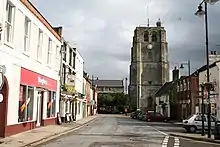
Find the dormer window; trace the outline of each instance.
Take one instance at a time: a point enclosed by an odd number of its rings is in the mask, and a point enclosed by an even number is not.
[[[152,34],[152,41],[155,42],[157,41],[157,32],[154,31]]]
[[[149,32],[147,30],[144,34],[144,41],[148,42],[149,40]]]

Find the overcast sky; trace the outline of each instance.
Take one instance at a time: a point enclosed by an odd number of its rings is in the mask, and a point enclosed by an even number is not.
[[[129,76],[130,51],[134,28],[139,25],[146,25],[147,21],[147,5],[150,19],[150,25],[154,26],[159,17],[162,21],[164,26],[167,31],[167,36],[169,48],[169,58],[171,63],[170,68],[173,68],[175,64],[185,62],[190,59],[192,64],[192,70],[198,68],[205,63],[205,48],[204,25],[204,18],[196,17],[194,14],[201,0],[45,0],[31,0],[54,27],[60,25],[64,27],[64,34],[65,40],[77,43],[77,47],[84,59],[86,72],[105,79],[121,79]],[[220,47],[215,46],[220,44],[220,2],[213,5],[209,5],[209,16],[210,50],[213,49],[220,51]]]

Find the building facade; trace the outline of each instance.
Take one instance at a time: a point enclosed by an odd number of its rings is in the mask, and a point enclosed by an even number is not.
[[[130,75],[129,96],[133,107],[140,108],[143,110],[155,110],[155,101],[154,95],[163,84],[169,80],[169,75],[168,52],[168,47],[166,39],[166,32],[160,21],[158,21],[155,27],[137,27],[134,32],[133,43],[131,50],[131,56]]]
[[[124,93],[124,81],[122,80],[93,80],[93,85],[97,85],[98,91],[98,93]]]
[[[209,68],[210,72],[210,81],[213,85],[213,87],[210,92],[210,96],[211,110],[211,114],[215,116],[219,119],[220,119],[220,112],[219,95],[219,83],[220,71],[219,73],[220,67],[220,63],[219,61],[215,61],[217,62],[212,63]],[[198,70],[199,74],[199,85],[204,84],[207,82],[207,76],[206,78],[207,72],[207,66],[203,66]],[[202,97],[202,90],[200,85],[199,89],[200,93],[199,92],[200,97],[198,101],[199,105],[198,104],[197,112],[202,112],[202,100],[201,95]],[[207,95],[207,91],[208,90],[204,89],[204,97],[205,113],[209,112],[208,111]]]
[[[194,114],[198,111],[197,110],[199,95],[199,79],[198,75],[193,74],[189,76],[183,76],[178,79],[176,84],[177,88],[176,87],[177,91],[178,111],[178,120],[186,119],[186,118],[192,114]]]
[[[92,96],[90,91],[92,86],[91,83],[91,81],[88,74],[84,72],[84,77],[85,89],[84,87],[85,91],[86,92],[84,92],[86,97],[87,103],[87,116],[90,116],[92,111],[91,108],[92,110],[91,104]]]
[[[62,28],[53,28],[48,22],[30,2],[26,0],[0,0],[0,22],[1,26],[0,49],[0,63],[1,67],[5,67],[6,71],[4,75],[4,85],[0,92],[4,98],[0,105],[0,137],[4,137],[38,127],[56,123],[57,113],[59,110],[59,96],[60,94],[59,89],[60,85],[59,78],[60,58],[59,51],[60,53],[61,44]]]
[[[83,95],[83,88],[84,79],[83,75],[84,71],[84,60],[82,56],[81,56],[79,51],[77,49],[76,52],[76,61],[75,65],[76,65],[75,71],[76,69],[75,82],[76,98],[76,103],[77,109],[76,120],[78,120],[82,118],[83,118],[83,112],[86,101],[85,95]]]
[[[61,87],[60,104],[60,114],[62,122],[66,122],[70,114],[72,118],[74,121],[76,118],[76,111],[75,97],[76,93],[75,86],[75,77],[76,73],[75,68],[76,52],[76,48],[70,46],[70,44],[64,40],[63,41],[61,54],[62,60],[61,67],[61,80],[60,78],[61,83]]]

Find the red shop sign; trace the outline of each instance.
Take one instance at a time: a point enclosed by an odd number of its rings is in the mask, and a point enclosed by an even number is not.
[[[29,70],[24,68],[21,68],[21,74],[20,83],[26,85],[37,87],[45,88],[49,90],[56,91],[57,91],[57,81],[48,77],[42,75]]]

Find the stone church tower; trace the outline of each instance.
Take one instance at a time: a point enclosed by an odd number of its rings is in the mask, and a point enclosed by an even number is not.
[[[163,84],[169,80],[169,74],[168,51],[168,47],[166,39],[166,30],[161,25],[160,19],[154,27],[136,27],[134,32],[133,43],[131,50],[131,55],[130,76],[129,95],[131,102],[132,106],[139,108],[142,110],[154,110],[155,108],[154,95],[157,91]]]

